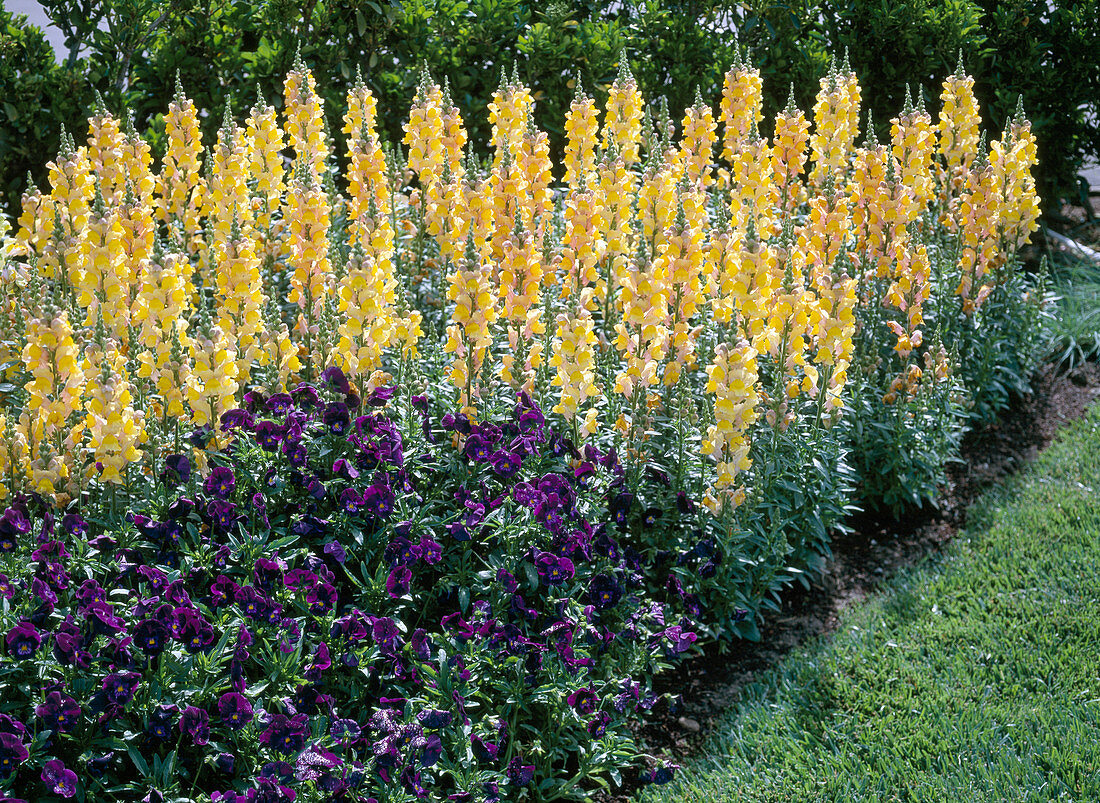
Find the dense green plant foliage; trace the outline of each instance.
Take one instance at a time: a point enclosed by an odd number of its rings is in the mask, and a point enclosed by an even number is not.
[[[243,117],[261,93],[278,104],[282,81],[298,48],[324,79],[322,92],[333,109],[360,70],[384,107],[406,107],[414,92],[419,64],[450,78],[452,95],[466,119],[479,119],[501,72],[515,62],[539,101],[536,119],[558,152],[564,139],[561,124],[577,79],[602,102],[624,47],[646,98],[664,97],[674,111],[690,104],[697,86],[713,98],[735,55],[734,31],[766,79],[765,111],[770,114],[785,105],[788,85],[807,109],[832,54],[845,52],[863,82],[867,103],[880,127],[898,109],[908,84],[934,108],[939,77],[950,72],[960,54],[974,77],[991,136],[999,135],[1022,95],[1039,142],[1041,195],[1048,204],[1073,191],[1083,158],[1100,156],[1100,69],[1094,43],[1100,35],[1100,3],[1023,0],[1007,3],[966,1],[754,3],[751,7],[715,0],[666,0],[646,3],[579,0],[535,4],[516,0],[345,0],[307,3],[206,0],[84,2],[56,0],[42,4],[68,40],[55,65],[41,36],[10,12],[0,12],[0,89],[7,118],[0,128],[0,202],[15,210],[29,170],[42,184],[44,162],[58,150],[61,125],[78,132],[99,91],[111,106],[132,109],[139,130],[163,131],[160,114],[172,95],[177,70],[200,108],[221,108],[229,86],[233,113]],[[400,139],[400,120],[383,120],[385,134]],[[209,116],[205,133],[212,138],[220,115]],[[479,142],[486,130],[480,122],[471,132]]]

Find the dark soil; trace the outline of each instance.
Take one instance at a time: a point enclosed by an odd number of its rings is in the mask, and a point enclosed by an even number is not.
[[[921,511],[903,521],[862,516],[852,522],[853,531],[832,541],[833,555],[820,581],[808,592],[796,586],[784,595],[782,610],[763,619],[760,642],[743,641],[725,645],[710,644],[703,653],[657,679],[657,690],[683,696],[676,710],[659,710],[640,734],[653,751],[682,759],[700,748],[718,717],[736,698],[740,688],[806,640],[835,630],[841,611],[869,596],[886,578],[940,550],[965,525],[968,509],[980,493],[991,484],[1020,470],[1048,445],[1061,425],[1080,417],[1091,402],[1100,396],[1100,366],[1088,363],[1067,374],[1047,369],[1034,380],[1032,394],[1015,400],[995,424],[970,432],[963,442],[960,462],[950,467],[948,483],[935,510]],[[598,798],[606,803],[629,800],[630,788],[615,795]]]

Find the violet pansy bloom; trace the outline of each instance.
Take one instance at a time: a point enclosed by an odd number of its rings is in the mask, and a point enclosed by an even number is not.
[[[63,762],[59,759],[53,759],[45,763],[40,777],[44,785],[53,793],[66,798],[72,798],[77,793],[77,777],[74,772],[66,768]]]
[[[195,744],[201,746],[207,744],[209,739],[209,715],[206,710],[192,706],[187,706],[181,716],[178,725],[181,734],[188,736]]]
[[[32,658],[42,643],[42,638],[39,634],[37,628],[29,622],[24,621],[12,628],[8,633],[6,639],[9,654],[19,660],[24,660]]]
[[[208,495],[217,497],[221,499],[228,499],[234,492],[236,485],[236,478],[231,468],[218,466],[212,469],[204,484],[204,490]]]
[[[252,705],[244,695],[236,692],[229,692],[220,697],[217,704],[219,716],[223,725],[232,730],[240,729],[252,721],[254,714]]]
[[[575,573],[574,565],[570,559],[547,552],[543,552],[538,555],[535,561],[538,574],[549,586],[560,585],[573,577]]]

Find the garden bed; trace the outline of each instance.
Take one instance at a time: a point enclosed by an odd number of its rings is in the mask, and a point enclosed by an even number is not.
[[[679,758],[695,755],[705,745],[717,719],[736,700],[740,689],[808,640],[837,630],[842,611],[864,600],[899,570],[914,566],[952,540],[967,521],[968,509],[990,485],[1022,469],[1050,444],[1061,427],[1083,416],[1089,405],[1100,396],[1100,365],[1087,363],[1067,373],[1046,365],[1033,379],[1034,393],[1013,399],[1011,406],[993,423],[969,432],[963,441],[960,461],[950,467],[950,480],[936,509],[925,509],[901,521],[860,515],[851,522],[852,531],[833,540],[833,554],[820,583],[808,590],[794,588],[784,596],[781,612],[764,616],[759,642],[710,643],[701,653],[658,679],[659,690],[682,696],[679,708],[664,708],[640,730],[650,747]],[[632,798],[626,793],[603,797],[607,801],[625,801]]]

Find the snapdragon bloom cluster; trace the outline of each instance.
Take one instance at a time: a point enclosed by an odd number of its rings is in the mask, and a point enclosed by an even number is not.
[[[232,449],[210,452],[211,469],[203,478],[183,453],[167,458],[148,506],[127,513],[125,527],[106,532],[73,510],[59,516],[38,494],[16,496],[0,518],[0,585],[7,706],[0,720],[0,789],[35,797],[49,793],[103,800],[121,785],[140,793],[207,795],[213,800],[509,799],[538,779],[568,798],[588,776],[632,763],[648,775],[626,726],[656,703],[644,680],[689,648],[697,638],[683,595],[650,594],[641,579],[652,561],[632,548],[623,468],[614,454],[576,446],[549,430],[540,408],[524,393],[503,420],[472,423],[462,412],[438,415],[424,395],[391,405],[392,387],[356,395],[338,367],[323,372],[323,384],[276,394],[249,393],[243,407],[222,413],[219,429],[234,436]],[[213,432],[200,428],[189,437],[212,440]]]
[[[300,60],[286,77],[283,119],[261,98],[243,127],[228,116],[203,162],[195,108],[178,85],[167,118],[167,152],[157,168],[136,128],[99,105],[81,146],[66,134],[46,189],[28,188],[4,277],[4,324],[18,331],[7,358],[24,371],[23,390],[7,397],[0,434],[0,494],[33,491],[67,502],[91,487],[121,485],[154,472],[180,427],[211,426],[250,391],[285,392],[332,363],[344,369],[356,387],[370,390],[398,376],[444,377],[459,407],[473,419],[523,389],[572,429],[577,440],[597,437],[619,448],[626,463],[640,465],[663,449],[662,421],[677,422],[676,450],[707,457],[687,469],[701,478],[710,513],[730,516],[762,481],[752,470],[766,443],[807,414],[829,426],[844,415],[854,361],[881,343],[895,349],[877,404],[909,403],[923,385],[949,381],[948,354],[991,296],[1011,278],[1012,256],[1035,228],[1034,138],[1021,111],[995,143],[980,144],[972,81],[961,68],[945,81],[939,120],[911,101],[891,123],[888,143],[862,122],[859,80],[845,62],[824,75],[811,119],[791,102],[773,121],[774,136],[764,137],[760,73],[739,55],[724,81],[718,114],[700,95],[677,123],[666,107],[646,106],[624,58],[602,115],[579,85],[565,122],[564,184],[557,188],[546,136],[533,122],[534,97],[515,69],[492,96],[490,162],[477,160],[448,88],[422,75],[400,149],[379,141],[375,96],[361,81],[350,87],[344,121],[346,168],[334,169],[315,77]],[[685,446],[684,429],[702,433]]]

